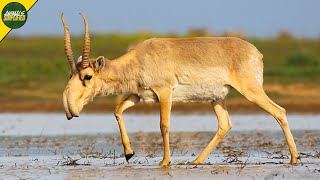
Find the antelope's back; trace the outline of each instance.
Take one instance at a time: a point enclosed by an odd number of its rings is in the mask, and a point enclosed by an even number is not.
[[[238,38],[226,37],[203,37],[199,38],[156,38],[147,40],[138,45],[135,49],[136,50],[137,58],[143,66],[144,70],[142,75],[147,87],[168,85],[174,88],[173,100],[177,101],[186,101],[211,100],[215,98],[224,98],[228,92],[229,78],[231,71],[245,71],[248,63],[252,57],[261,56],[258,50],[251,44]]]

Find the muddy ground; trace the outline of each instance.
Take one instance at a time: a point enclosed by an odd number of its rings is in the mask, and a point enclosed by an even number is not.
[[[227,136],[209,156],[203,165],[186,165],[186,163],[195,159],[213,137],[214,132],[171,132],[171,144],[172,162],[170,168],[162,168],[158,166],[162,153],[162,139],[160,133],[151,133],[138,132],[129,134],[132,142],[132,147],[136,154],[127,164],[122,153],[121,141],[118,133],[90,135],[28,136],[0,136],[0,178],[5,179],[93,179],[99,178],[110,179],[120,178],[141,179],[176,179],[180,178],[187,179],[224,179],[228,178],[239,179],[320,179],[320,130],[297,130],[293,132],[301,158],[297,166],[289,165],[289,153],[282,131],[232,131]]]

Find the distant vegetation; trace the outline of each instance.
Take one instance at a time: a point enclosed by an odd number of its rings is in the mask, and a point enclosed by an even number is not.
[[[60,94],[62,91],[68,79],[69,67],[63,49],[63,37],[29,37],[25,38],[13,37],[8,37],[0,43],[0,96],[4,97],[12,95],[12,90],[22,89],[25,90],[40,90]],[[320,83],[320,39],[297,39],[287,35],[282,35],[281,37],[268,39],[252,38],[245,39],[255,45],[264,56],[264,69],[265,83]],[[146,33],[124,34],[113,33],[103,35],[95,34],[91,35],[91,57],[95,57],[102,55],[110,59],[118,57],[126,52],[128,47],[146,39],[154,37],[187,37],[201,35],[206,35],[206,32],[202,32],[201,29],[192,31],[185,35],[178,35],[173,33],[167,35]],[[81,53],[84,38],[80,37],[72,37],[72,47],[77,59]],[[246,38],[241,33],[239,33],[242,38]]]

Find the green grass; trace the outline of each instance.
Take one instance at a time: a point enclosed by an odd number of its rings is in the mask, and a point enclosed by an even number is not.
[[[34,37],[22,38],[9,36],[0,43],[0,96],[7,95],[6,91],[10,91],[16,89],[27,89],[32,90],[40,89],[52,92],[61,93],[68,79],[69,67],[64,53],[62,37]],[[320,39],[265,39],[249,38],[248,41],[255,45],[264,56],[264,71],[265,83],[277,82],[284,83],[320,83]],[[126,52],[128,46],[152,37],[166,37],[166,35],[142,33],[128,34],[122,34],[113,33],[103,35],[95,34],[91,36],[91,57],[95,57],[102,55],[110,59],[118,57]],[[72,46],[76,59],[81,55],[83,40],[82,36],[78,37],[72,37]],[[182,35],[178,37],[184,37],[188,35]]]

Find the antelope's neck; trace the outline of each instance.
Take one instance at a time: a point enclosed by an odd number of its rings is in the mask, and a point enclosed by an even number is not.
[[[138,91],[139,77],[141,67],[136,58],[135,53],[130,51],[126,54],[114,60],[110,61],[108,61],[107,59],[105,68],[102,73],[101,77],[102,81],[101,93],[99,94],[118,94],[133,93],[137,93]]]

